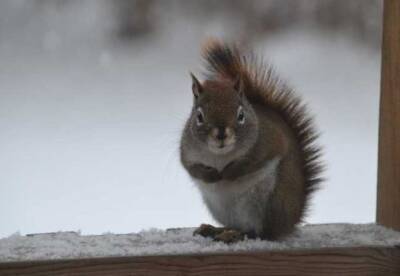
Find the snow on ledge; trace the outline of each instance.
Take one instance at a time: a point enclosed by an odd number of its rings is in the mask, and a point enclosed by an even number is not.
[[[400,244],[400,233],[374,224],[322,224],[318,225],[309,225],[301,226],[295,234],[280,242],[275,242],[256,240],[248,240],[234,244],[228,245],[197,236],[192,236],[193,228],[173,229],[167,231],[154,229],[131,234],[110,234],[85,236],[75,232],[62,232],[22,236],[18,234],[0,240],[0,262],[36,260],[89,258],[98,257],[162,255],[212,253],[270,250],[319,248],[328,247],[363,246],[392,246]]]

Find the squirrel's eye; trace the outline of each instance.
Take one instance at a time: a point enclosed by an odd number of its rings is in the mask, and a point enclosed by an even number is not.
[[[204,124],[204,115],[202,109],[199,107],[197,110],[196,121],[199,126]]]
[[[240,106],[238,110],[237,116],[237,120],[239,124],[244,124],[245,120],[245,117],[244,112],[242,106]]]

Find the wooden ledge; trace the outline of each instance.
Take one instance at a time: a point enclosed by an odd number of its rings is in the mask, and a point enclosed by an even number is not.
[[[343,248],[333,248],[298,250],[285,250],[250,253],[191,255],[128,257],[118,257],[79,259],[67,260],[39,261],[0,263],[0,275],[4,276],[9,275],[101,275],[155,275],[159,276],[182,275],[210,276],[219,275],[235,275],[239,276],[246,275],[400,275],[400,247],[347,247]]]

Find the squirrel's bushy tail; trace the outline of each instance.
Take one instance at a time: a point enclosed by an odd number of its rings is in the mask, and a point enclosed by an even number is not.
[[[318,135],[314,128],[314,124],[305,104],[303,104],[300,98],[294,94],[292,90],[277,78],[270,67],[263,63],[263,61],[252,54],[248,55],[243,55],[237,46],[227,44],[215,39],[208,39],[202,49],[202,53],[207,65],[207,77],[211,79],[229,79],[233,81],[242,78],[246,95],[250,102],[263,103],[266,107],[275,111],[285,121],[292,131],[298,143],[301,157],[303,173],[305,181],[304,188],[305,203],[312,192],[317,189],[322,179],[320,175],[323,169],[323,163],[320,157],[322,149],[314,143]]]
[[[207,77],[214,79],[223,78],[235,81],[239,78],[241,78],[245,87],[246,87],[247,93],[251,93],[255,92],[257,95],[260,90],[273,90],[280,86],[279,83],[279,79],[273,76],[273,70],[253,54],[243,55],[236,45],[228,44],[216,39],[210,38],[203,44],[202,51],[202,55],[206,62],[207,73]]]
[[[236,46],[224,44],[224,43],[218,40],[214,39],[209,39],[203,44],[202,51],[203,56],[207,63],[207,68],[211,74],[221,77],[225,78],[234,79],[238,78],[243,72],[243,63],[241,59],[240,54]]]

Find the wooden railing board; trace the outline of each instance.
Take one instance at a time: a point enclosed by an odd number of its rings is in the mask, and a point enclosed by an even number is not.
[[[377,212],[377,223],[400,231],[400,0],[385,0],[384,11],[383,37],[382,52],[381,87],[379,134],[378,175]]]
[[[65,275],[96,275],[100,276],[111,275],[146,275],[169,276],[176,275],[199,276],[230,275],[234,276],[253,275],[364,275],[400,275],[400,247],[357,247],[353,248],[333,248],[298,250],[287,250],[260,252],[252,252],[225,254],[152,256],[138,257],[119,257],[65,260],[5,263],[0,264],[0,276],[19,275],[47,276],[52,275],[58,276]]]

